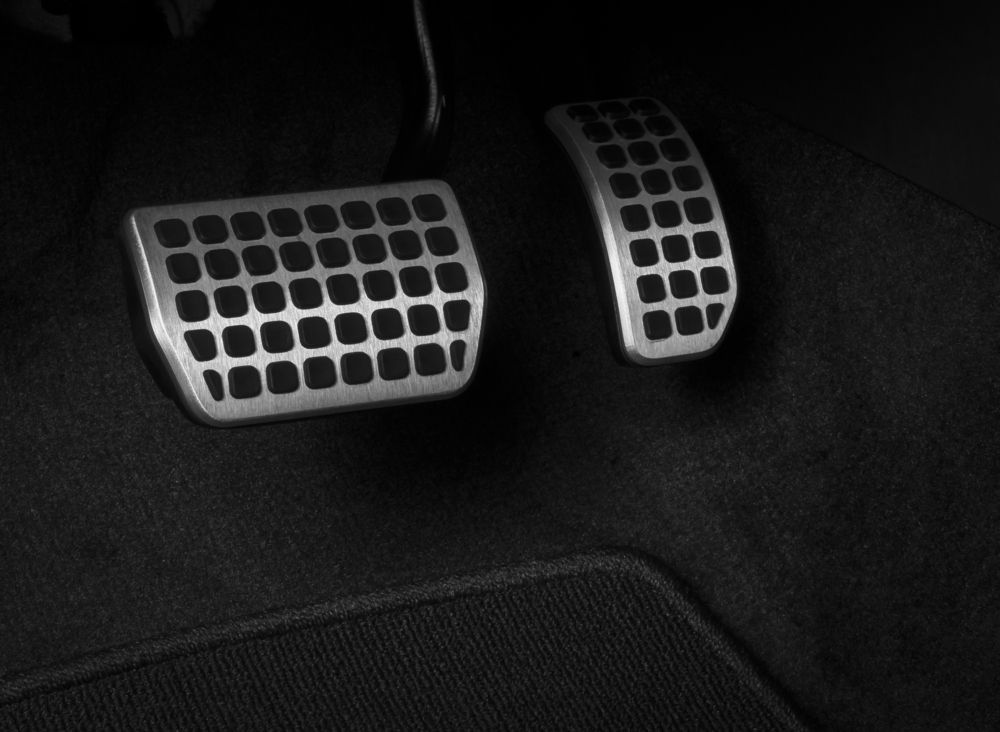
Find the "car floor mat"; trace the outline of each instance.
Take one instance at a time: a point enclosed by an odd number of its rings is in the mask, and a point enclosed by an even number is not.
[[[677,581],[653,561],[627,551],[601,551],[501,568],[296,610],[284,610],[124,647],[9,680],[0,686],[0,726],[23,730],[59,728],[342,728],[613,728],[790,730],[805,726],[776,690]]]

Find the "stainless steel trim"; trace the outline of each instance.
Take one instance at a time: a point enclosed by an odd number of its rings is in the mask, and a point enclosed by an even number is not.
[[[127,213],[121,229],[152,339],[175,385],[180,401],[194,419],[213,426],[230,426],[451,397],[467,388],[477,368],[486,295],[486,290],[473,242],[453,191],[444,181],[426,180],[348,189],[137,208]],[[200,215],[220,215],[229,227],[232,214],[255,211],[267,224],[267,212],[279,208],[293,208],[303,221],[304,229],[298,236],[276,236],[268,226],[262,240],[238,241],[230,228],[226,242],[206,246],[195,238],[191,222]],[[305,224],[304,209],[313,204],[329,204],[341,217],[341,205],[350,201],[365,201],[375,210],[378,199],[401,197],[410,207],[411,221],[401,226],[386,226],[376,212],[374,226],[361,230],[348,229],[342,219],[336,232],[313,234]],[[389,255],[380,264],[362,264],[352,255],[346,267],[326,269],[316,255],[315,242],[328,237],[340,237],[350,245],[354,236],[371,233],[381,236]],[[449,261],[464,265],[469,287],[460,294],[443,293],[435,282],[430,295],[412,298],[403,293],[398,279],[402,267],[426,266],[434,283],[434,267]],[[258,397],[238,399],[230,395],[226,372],[240,365],[252,365],[259,371],[263,389]],[[337,366],[337,384],[325,389],[309,389],[304,382],[303,361],[313,356],[328,356]],[[209,319],[192,324],[181,320],[173,298],[182,290],[201,290],[210,301]],[[367,353],[372,359],[375,377],[368,384],[346,385],[340,367],[340,355],[357,351]],[[266,379],[266,364],[277,361],[291,361],[298,369],[299,389],[289,394],[270,394]],[[250,305],[245,316],[222,318],[212,301],[215,288],[238,284],[246,294]],[[190,285],[176,285],[167,274],[166,257],[183,252],[195,253],[202,269],[201,279]],[[325,317],[332,333],[330,346],[307,350],[299,341],[296,325],[300,317]],[[240,273],[231,280],[214,281],[205,271],[204,254],[217,249],[231,249],[240,261]],[[294,346],[289,352],[270,354],[261,347],[260,325],[274,321],[286,321],[294,333]],[[252,284],[277,281],[285,292],[286,308],[280,313],[266,314],[256,311],[251,295]],[[269,245],[279,263],[273,275],[251,276],[244,268],[240,251],[253,244]],[[365,318],[369,336],[363,343],[347,346],[338,343],[333,318],[347,312],[360,313]],[[255,333],[256,353],[238,358],[227,355],[222,343],[222,330],[230,325],[246,325]],[[433,304],[441,322],[441,330],[434,335],[414,336],[406,323],[406,308],[418,304]],[[390,382],[379,377],[377,355],[380,349],[400,347],[409,355],[410,375]],[[325,287],[328,276],[341,273],[355,275],[361,289],[361,299],[353,305],[334,305]],[[380,307],[399,310],[404,323],[403,337],[386,341],[377,340],[371,330],[371,313]],[[375,302],[366,297],[361,283],[364,272],[382,269],[393,273],[397,294],[390,300]],[[446,354],[445,372],[427,377],[416,373],[413,356],[416,345],[438,343]],[[308,271],[290,272],[281,265],[278,247],[288,241],[304,241],[311,247],[314,263]],[[323,291],[323,304],[313,309],[299,309],[292,303],[288,287],[292,280],[307,277],[317,280]],[[396,260],[388,246],[388,233],[406,228],[418,233],[424,252],[415,260]],[[156,221],[175,218],[186,222],[192,241],[182,248],[167,248],[159,243],[154,228]],[[459,245],[455,255],[437,257],[427,250],[424,232],[439,225],[453,229]],[[217,356],[208,362],[197,362],[184,339],[185,331],[207,329],[215,336]],[[446,218],[435,222],[421,222],[413,212],[412,199],[421,194],[437,194],[445,204]],[[443,304],[456,299],[468,300],[471,311],[467,331],[452,334],[444,323]],[[209,369],[220,373],[225,394],[218,402],[212,395],[202,373]],[[464,368],[456,371],[449,356],[450,343],[461,340],[466,343]]]
[[[640,100],[624,99],[561,105],[547,111],[546,122],[567,153],[582,182],[600,239],[610,285],[620,348],[626,359],[638,365],[653,365],[699,358],[711,353],[721,342],[737,301],[738,283],[727,229],[714,185],[699,152],[680,121],[661,102],[644,98]],[[629,117],[642,125],[652,116],[663,115],[673,122],[675,132],[664,136],[655,135],[644,126],[640,137],[625,139],[614,130],[613,124],[618,121],[598,112],[598,121],[611,128],[612,138],[606,142],[593,142],[584,133],[585,122],[569,115],[570,108],[588,107],[595,111],[608,102],[618,102],[629,108]],[[693,224],[684,215],[679,226],[663,227],[656,223],[651,209],[653,204],[662,201],[673,201],[683,210],[683,201],[690,198],[706,198],[715,216],[709,223]],[[638,180],[642,173],[653,169],[665,170],[671,178],[671,190],[666,194],[651,195],[640,185],[639,193],[633,198],[618,198],[610,186],[610,176],[616,173],[630,174]],[[619,168],[608,168],[599,159],[596,152],[604,144],[616,144],[626,151],[629,144],[642,141],[651,143],[657,148],[657,162],[640,166],[626,154],[626,164]],[[641,300],[637,287],[637,278],[650,274],[659,275],[665,284],[667,296],[663,302],[647,304]],[[669,313],[672,333],[669,337],[653,340],[647,337],[642,316],[655,310]],[[699,274],[705,267],[722,267],[730,281],[728,291],[713,295],[705,294]],[[694,253],[692,234],[707,231],[716,232],[721,245],[720,256],[702,260]],[[668,235],[683,235],[687,240],[691,255],[687,261],[672,263],[665,260],[661,241]],[[692,271],[697,283],[697,294],[689,298],[674,298],[670,291],[669,274],[682,271]],[[677,331],[676,310],[694,306],[701,310],[704,326],[700,333],[683,335]],[[642,204],[650,220],[650,228],[640,232],[626,231],[620,212],[621,206]],[[630,253],[631,241],[652,238],[657,248],[658,260],[654,266],[637,267]],[[700,174],[703,183],[698,189],[687,192],[679,191],[674,179],[674,171],[681,166],[694,166]],[[659,143],[667,139],[681,140],[691,154],[685,161],[669,162],[661,153]],[[714,328],[707,325],[706,308],[712,304],[724,306],[721,316]],[[654,114],[638,114],[628,106],[635,101],[655,105]]]

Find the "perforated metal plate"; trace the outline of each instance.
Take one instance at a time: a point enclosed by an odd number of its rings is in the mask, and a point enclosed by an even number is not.
[[[737,299],[737,282],[728,234],[714,186],[697,149],[679,121],[658,101],[642,98],[556,106],[546,113],[546,122],[568,154],[584,186],[601,241],[611,289],[617,329],[623,354],[632,363],[647,365],[691,359],[707,355],[720,344]]]
[[[123,236],[151,338],[182,403],[195,419],[218,427],[448,397],[468,386],[477,364],[486,291],[473,243],[452,189],[442,181],[419,181],[352,189],[142,208],[128,212],[123,224]]]

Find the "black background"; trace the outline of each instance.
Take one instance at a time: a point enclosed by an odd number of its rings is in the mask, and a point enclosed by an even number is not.
[[[449,181],[456,190],[479,250],[491,294],[485,348],[475,385],[455,401],[226,431],[196,427],[158,392],[131,342],[114,231],[124,211],[135,205],[359,185],[377,181],[396,134],[400,104],[391,50],[376,10],[317,12],[292,4],[257,11],[233,3],[194,40],[161,46],[58,46],[5,29],[2,40],[0,234],[6,274],[0,281],[0,431],[0,673],[11,674],[110,646],[205,623],[518,560],[611,544],[647,550],[671,565],[813,719],[834,727],[996,727],[998,518],[998,298],[996,229],[874,164],[735,98],[705,60],[709,54],[668,13],[623,3],[615,16],[502,4],[455,10],[458,98]],[[658,96],[678,115],[698,143],[723,198],[740,269],[742,299],[725,345],[706,362],[654,369],[625,368],[612,360],[585,246],[588,225],[577,188],[535,110],[580,94]]]
[[[904,4],[847,2],[744,4],[719,9],[697,4],[663,10],[664,27],[675,30],[665,44],[697,66],[698,72],[730,91],[871,159],[996,225],[1000,224],[1000,179],[995,173],[1000,162],[1000,47],[994,42],[1000,32],[1000,6],[994,3],[921,0]]]

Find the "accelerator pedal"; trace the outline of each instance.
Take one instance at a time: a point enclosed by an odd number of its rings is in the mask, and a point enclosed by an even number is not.
[[[622,355],[632,364],[651,365],[694,359],[708,355],[720,344],[737,300],[737,280],[727,229],[713,183],[697,148],[675,116],[660,103],[648,97],[556,106],[547,112],[545,121],[565,149],[584,187],[601,242],[610,286],[615,323]]]

